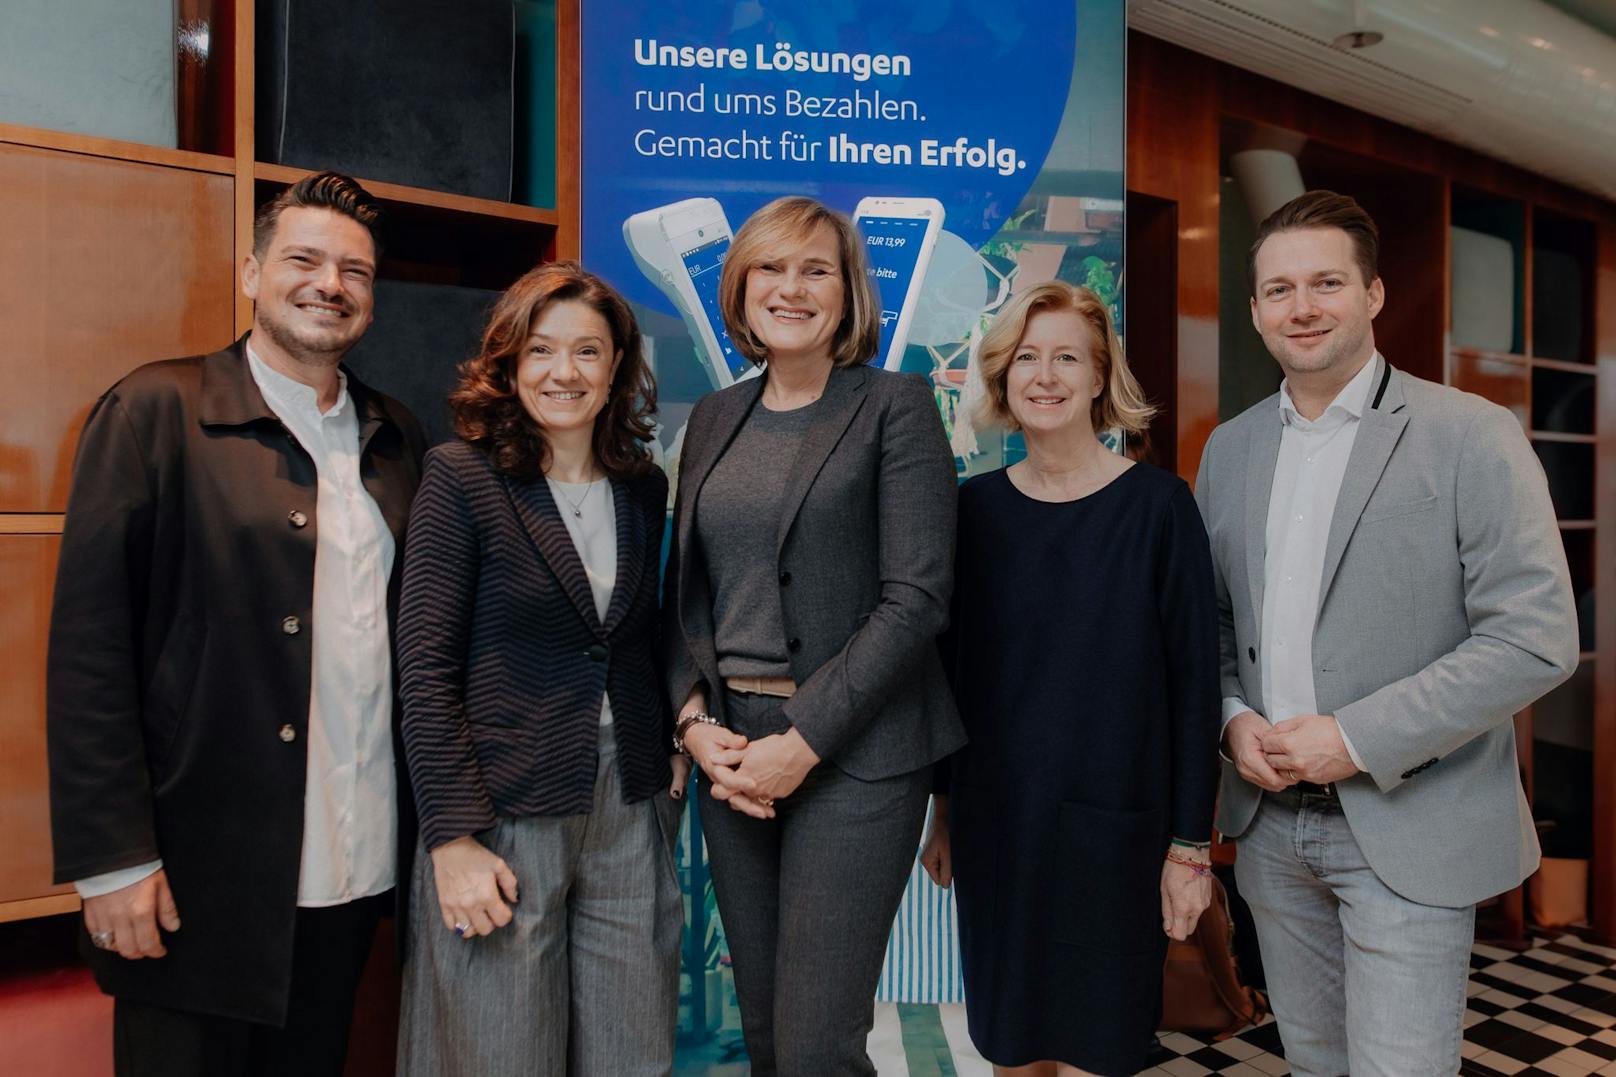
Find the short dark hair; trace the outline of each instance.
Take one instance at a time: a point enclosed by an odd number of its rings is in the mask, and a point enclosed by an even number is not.
[[[510,286],[492,308],[478,355],[459,365],[459,384],[448,396],[458,436],[487,454],[497,469],[523,481],[541,478],[548,462],[549,446],[543,429],[530,417],[516,392],[516,369],[529,334],[545,308],[555,302],[580,301],[600,314],[610,328],[613,348],[622,354],[604,406],[595,421],[593,448],[598,463],[612,478],[625,479],[645,474],[654,466],[647,444],[653,436],[652,416],[656,413],[656,383],[642,352],[642,336],[633,313],[619,292],[572,260],[540,264]]]
[[[253,228],[253,253],[261,257],[266,251],[282,212],[289,208],[323,208],[349,218],[364,226],[371,237],[378,259],[381,252],[379,229],[383,211],[381,204],[353,178],[335,172],[325,171],[306,176],[260,206],[255,217]]]
[[[1256,260],[1259,249],[1270,236],[1282,232],[1315,229],[1341,229],[1352,242],[1355,260],[1363,275],[1363,283],[1366,287],[1378,277],[1378,228],[1367,212],[1352,197],[1321,189],[1309,191],[1280,207],[1261,222],[1248,253],[1247,264],[1248,291],[1254,297],[1256,293]]]

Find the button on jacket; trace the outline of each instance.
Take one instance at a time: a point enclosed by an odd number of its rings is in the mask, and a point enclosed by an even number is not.
[[[658,671],[657,570],[666,511],[667,483],[660,470],[632,480],[612,480],[617,540],[617,577],[605,617],[599,618],[587,574],[546,481],[520,481],[499,473],[481,450],[459,441],[432,449],[413,511],[398,638],[404,737],[426,850],[493,826],[496,816],[571,815],[588,812],[593,802],[603,697],[609,690],[625,799],[636,803],[669,785],[672,722]]]
[[[46,673],[55,879],[69,882],[161,859],[185,926],[164,940],[169,954],[161,960],[132,961],[84,946],[102,988],[120,998],[252,1021],[280,1023],[286,1006],[304,831],[312,646],[319,629],[312,608],[318,523],[316,464],[263,399],[238,343],[223,352],[141,366],[107,392],[93,410],[80,440],[62,542]],[[347,382],[359,422],[359,479],[378,507],[394,542],[401,544],[425,446],[419,425],[403,406],[349,376]],[[408,817],[400,817],[401,845],[414,841]]]

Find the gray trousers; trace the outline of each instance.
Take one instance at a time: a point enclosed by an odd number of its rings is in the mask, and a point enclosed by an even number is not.
[[[931,785],[931,767],[883,781],[862,782],[823,762],[793,794],[776,802],[776,819],[754,820],[707,796],[705,783],[698,801],[724,933],[729,945],[743,1029],[753,1077],[861,1077],[877,1073],[864,1048],[874,1020],[873,1002],[891,929],[918,847]],[[730,725],[752,738],[774,730],[750,728],[748,720],[773,710],[779,701],[729,692],[726,702]]]
[[[1391,891],[1367,864],[1337,803],[1292,793],[1264,795],[1251,828],[1239,839],[1236,874],[1239,890],[1253,911],[1270,996],[1291,1072],[1299,1077],[1436,1077],[1458,1072],[1475,907],[1447,908],[1417,904]]]
[[[507,862],[519,881],[519,899],[512,923],[488,936],[463,941],[442,925],[430,857],[422,850],[416,858],[401,1020],[398,1073],[407,1077],[518,1077],[663,1077],[671,1072],[678,996],[678,961],[683,909],[672,856],[682,804],[661,791],[648,801],[625,805],[610,727],[604,727],[592,811],[587,815],[501,818],[479,838]]]

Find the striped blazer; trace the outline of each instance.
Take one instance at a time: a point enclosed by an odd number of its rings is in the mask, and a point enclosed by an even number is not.
[[[491,827],[497,816],[586,814],[592,806],[603,692],[610,693],[626,801],[643,800],[669,784],[672,718],[663,697],[658,656],[658,569],[668,482],[659,470],[639,479],[611,482],[616,514],[617,580],[604,622],[598,617],[585,571],[546,482],[516,480],[497,471],[483,452],[461,441],[431,449],[411,515],[398,629],[403,738],[426,850]]]

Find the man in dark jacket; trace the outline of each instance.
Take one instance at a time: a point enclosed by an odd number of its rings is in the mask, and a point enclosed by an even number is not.
[[[95,405],[79,443],[60,553],[48,655],[47,710],[56,881],[75,883],[84,899],[85,952],[103,989],[115,997],[115,1057],[118,1074],[340,1074],[356,988],[379,917],[399,880],[401,780],[396,772],[391,623],[408,508],[419,478],[424,438],[412,414],[338,366],[372,321],[378,205],[353,179],[326,172],[300,181],[260,210],[239,281],[256,306],[250,334],[216,354],[147,364],[118,382]]]

